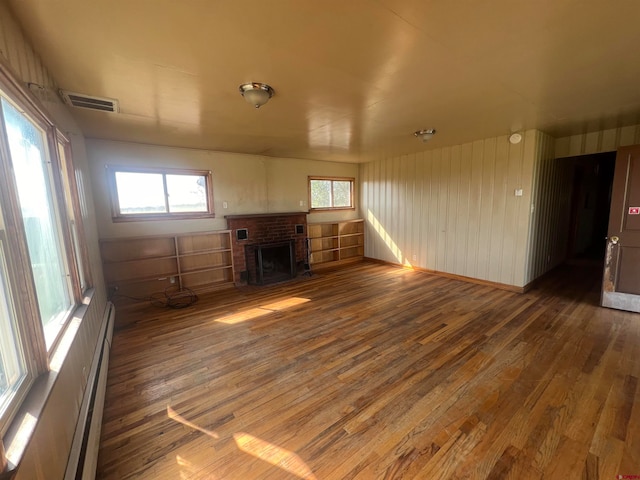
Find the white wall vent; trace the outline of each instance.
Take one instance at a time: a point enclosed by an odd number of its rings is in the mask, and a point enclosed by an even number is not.
[[[76,107],[116,113],[119,112],[119,105],[117,100],[111,98],[92,96],[63,90],[59,90],[64,102],[68,105]]]

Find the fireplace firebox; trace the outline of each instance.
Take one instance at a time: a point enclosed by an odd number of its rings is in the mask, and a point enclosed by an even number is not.
[[[248,277],[249,283],[261,285],[285,281],[296,277],[295,244],[295,239],[287,242],[281,242],[270,244],[248,245],[244,248],[248,265],[250,265],[249,272],[254,273]]]

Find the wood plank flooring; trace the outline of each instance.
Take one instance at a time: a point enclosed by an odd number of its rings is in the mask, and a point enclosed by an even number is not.
[[[276,286],[225,291],[202,298],[196,306],[181,310],[164,310],[149,306],[122,308],[117,313],[119,327],[114,335],[101,442],[98,478],[105,479],[406,479],[613,479],[620,475],[640,475],[640,315],[598,308],[600,270],[565,266],[528,294],[518,294],[387,266],[365,263]]]

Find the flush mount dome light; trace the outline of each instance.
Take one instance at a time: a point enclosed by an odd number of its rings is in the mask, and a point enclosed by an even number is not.
[[[274,90],[267,84],[255,82],[246,83],[239,86],[239,91],[246,101],[257,108],[265,104],[274,94]]]
[[[435,135],[436,131],[435,129],[425,129],[414,132],[414,135],[419,138],[421,138],[422,142],[425,143],[427,142]]]

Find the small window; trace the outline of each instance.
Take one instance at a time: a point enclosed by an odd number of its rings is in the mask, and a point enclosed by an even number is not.
[[[210,171],[139,168],[108,166],[108,173],[112,198],[113,218],[117,221],[146,220],[159,219],[213,217],[214,213],[213,208],[212,179]]]
[[[354,187],[354,178],[310,177],[309,177],[309,184],[310,206],[311,210],[354,209],[353,199]]]

